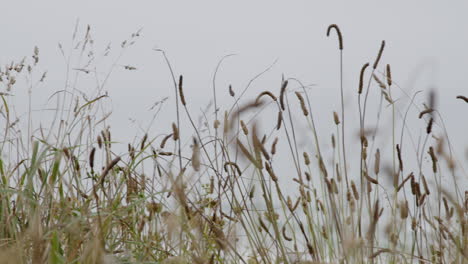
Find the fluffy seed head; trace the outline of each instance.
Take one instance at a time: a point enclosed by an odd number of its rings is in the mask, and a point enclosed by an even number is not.
[[[381,150],[377,149],[375,155],[375,157],[374,172],[377,176],[379,174],[380,166],[380,151]]]
[[[409,209],[408,202],[406,199],[405,201],[401,202],[400,207],[400,216],[402,219],[406,219],[408,216]]]
[[[309,165],[310,163],[310,161],[309,156],[307,152],[303,152],[304,159],[305,163],[305,165]]]
[[[353,193],[355,199],[358,200],[359,200],[359,193],[356,186],[354,181],[352,179],[351,181],[351,186]]]
[[[241,120],[240,123],[242,129],[244,134],[247,135],[248,135],[248,129],[243,120]]]
[[[378,83],[380,88],[382,89],[386,89],[386,87],[384,83],[380,80],[376,74],[372,74],[373,79]]]
[[[274,182],[277,182],[278,180],[278,178],[271,167],[270,166],[268,162],[265,162],[265,167],[268,173]]]
[[[297,97],[300,102],[300,105],[303,112],[304,116],[308,116],[308,114],[309,114],[307,109],[305,105],[305,102],[303,97],[299,92],[295,92],[295,93]]]
[[[220,124],[220,121],[216,119],[213,124],[214,129],[218,129]]]
[[[192,164],[192,166],[196,172],[200,170],[200,148],[198,142],[199,141],[195,138],[193,138],[192,155],[192,160],[191,158]]]

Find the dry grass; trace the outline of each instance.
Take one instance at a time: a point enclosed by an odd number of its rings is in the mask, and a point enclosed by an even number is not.
[[[293,78],[278,84],[278,94],[266,90],[254,98],[243,98],[231,86],[223,91],[233,99],[233,107],[221,108],[206,116],[207,129],[202,130],[193,123],[193,112],[184,95],[181,74],[178,83],[165,53],[161,51],[172,73],[177,115],[172,124],[158,124],[161,133],[154,135],[146,133],[138,141],[129,143],[127,150],[116,153],[114,145],[122,143],[112,136],[106,120],[110,116],[98,110],[107,97],[103,92],[105,81],[97,90],[85,95],[68,88],[54,96],[58,106],[49,127],[31,127],[31,108],[28,117],[17,116],[9,98],[19,88],[16,80],[26,76],[30,87],[47,80],[44,73],[37,74],[40,52],[36,47],[31,58],[9,64],[1,68],[0,77],[5,90],[1,92],[0,197],[0,263],[344,263],[468,263],[468,191],[459,189],[466,178],[451,151],[451,145],[431,96],[423,110],[413,101],[399,104],[397,98],[410,99],[400,90],[388,64],[381,72],[377,64],[384,59],[384,40],[368,80],[364,80],[369,63],[364,64],[360,72],[359,88],[355,95],[360,116],[358,137],[345,136],[345,110],[342,103],[341,115],[333,111],[333,119],[312,107],[308,91]],[[81,56],[92,49],[89,27],[83,40],[74,39],[77,50],[69,56]],[[336,132],[316,131],[316,118],[330,120],[336,128]],[[343,37],[338,27],[331,24],[326,35],[334,28],[339,35],[340,77],[342,73]],[[413,145],[414,130],[407,129],[410,122],[420,126],[420,144]],[[121,53],[132,46],[139,36],[138,31],[121,44]],[[380,102],[375,110],[368,102],[369,90],[378,91],[375,100]],[[66,79],[71,80],[90,70],[81,66]],[[388,124],[390,135],[377,129]],[[307,131],[298,131],[299,123],[307,124]],[[265,111],[270,117],[267,122],[260,122]],[[296,93],[297,101],[288,100],[292,92]],[[18,124],[27,124],[27,130],[21,130]],[[303,137],[309,144],[297,143]],[[122,70],[136,70],[129,65]],[[340,88],[343,104],[343,81]],[[218,112],[225,115],[219,121]],[[189,122],[185,125],[179,115]],[[322,151],[327,145],[331,151]]]

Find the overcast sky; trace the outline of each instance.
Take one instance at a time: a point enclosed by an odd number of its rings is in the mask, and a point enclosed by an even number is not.
[[[227,54],[238,54],[226,60],[218,75],[219,101],[230,104],[227,88],[230,83],[239,92],[252,77],[277,61],[271,70],[255,83],[251,89],[252,95],[267,89],[279,92],[281,75],[297,78],[306,84],[314,84],[310,92],[318,111],[323,111],[324,127],[331,122],[331,112],[339,109],[339,61],[336,35],[326,38],[327,25],[335,23],[340,26],[344,40],[344,68],[346,104],[351,108],[355,101],[359,73],[362,63],[373,62],[382,40],[387,40],[381,65],[391,64],[394,81],[403,89],[412,93],[418,90],[438,89],[439,107],[453,140],[466,144],[468,105],[454,98],[460,94],[468,96],[468,33],[468,1],[231,1],[62,1],[7,1],[1,4],[0,65],[30,55],[36,44],[40,49],[42,70],[48,70],[48,82],[33,94],[49,94],[63,88],[65,63],[58,48],[58,42],[69,50],[75,26],[79,20],[78,32],[83,36],[86,26],[90,25],[96,51],[103,52],[110,42],[113,49],[118,50],[120,43],[142,27],[141,37],[121,58],[119,65],[133,65],[137,71],[124,71],[121,66],[110,79],[106,88],[112,97],[114,135],[124,138],[129,134],[128,128],[137,126],[129,118],[144,124],[153,113],[149,109],[153,103],[167,96],[173,99],[170,75],[162,57],[154,48],[164,49],[174,67],[176,75],[183,74],[185,78],[185,93],[195,114],[211,100],[211,80],[218,61]],[[166,132],[174,118],[169,114],[158,119],[166,127],[154,129],[156,133]],[[14,100],[25,100],[19,90]],[[422,107],[425,96],[421,96],[418,105]],[[351,116],[357,112],[349,110]]]

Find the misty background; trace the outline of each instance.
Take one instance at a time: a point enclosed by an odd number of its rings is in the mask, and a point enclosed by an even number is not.
[[[468,2],[464,1],[325,1],[237,1],[233,2],[215,1],[12,1],[2,4],[0,54],[0,66],[31,55],[36,45],[40,51],[39,69],[47,72],[46,81],[31,90],[33,96],[34,124],[37,125],[51,113],[44,109],[56,105],[47,99],[56,91],[64,88],[67,62],[59,48],[59,42],[65,52],[73,50],[72,36],[76,29],[77,38],[83,38],[89,24],[100,78],[104,79],[120,54],[120,44],[136,32],[141,32],[134,45],[125,51],[118,60],[104,89],[111,96],[105,103],[112,112],[110,124],[114,139],[125,143],[142,137],[145,132],[155,135],[170,132],[170,124],[175,121],[174,94],[171,76],[165,61],[158,49],[165,50],[176,75],[184,74],[184,92],[193,116],[199,117],[212,100],[213,76],[217,64],[226,55],[235,54],[224,61],[217,75],[216,84],[219,105],[229,109],[233,102],[228,93],[229,84],[238,95],[253,77],[272,65],[270,70],[255,81],[249,89],[245,98],[250,98],[267,89],[279,95],[282,74],[287,78],[297,78],[308,87],[319,132],[325,148],[330,145],[330,135],[334,130],[332,111],[340,111],[339,88],[339,53],[336,33],[326,38],[326,30],[329,24],[339,24],[344,40],[344,83],[346,112],[350,126],[359,124],[356,93],[361,66],[367,62],[373,63],[383,39],[387,42],[379,68],[382,72],[386,63],[391,64],[395,88],[412,94],[420,90],[425,92],[418,96],[414,103],[422,109],[429,89],[437,91],[437,108],[441,114],[458,158],[466,162],[468,104],[456,99],[457,94],[468,96],[468,51],[467,19]],[[15,110],[18,116],[27,115],[27,107],[28,89],[17,84],[12,99],[19,106]],[[76,88],[91,92],[96,86],[94,78],[82,73]],[[149,130],[148,126],[155,113],[154,104],[167,97],[165,104]],[[414,130],[415,137],[424,132],[425,124],[417,119],[418,111],[412,111],[409,120],[421,122],[419,130]],[[85,62],[76,57],[71,63],[72,72]],[[262,116],[264,122],[276,122],[276,114]],[[399,106],[403,112],[408,99],[397,93],[403,103]],[[109,46],[111,51],[109,57],[102,57]],[[349,127],[348,141],[352,138],[353,128]],[[190,138],[187,131],[185,140],[190,143]],[[310,140],[303,146],[313,146]],[[126,71],[125,66],[136,67]]]

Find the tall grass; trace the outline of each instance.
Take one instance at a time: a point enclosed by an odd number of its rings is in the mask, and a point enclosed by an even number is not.
[[[155,50],[169,67],[173,82],[166,92],[175,94],[176,115],[172,123],[158,124],[159,134],[148,133],[127,145],[126,151],[122,151],[123,142],[112,136],[104,101],[108,96],[104,91],[107,81],[118,68],[118,60],[139,37],[139,31],[122,43],[117,57],[95,91],[78,91],[76,84],[82,74],[95,74],[93,60],[83,61],[92,49],[89,26],[83,39],[78,39],[75,31],[73,46],[69,53],[62,51],[68,63],[65,88],[49,97],[57,102],[51,120],[37,123],[33,118],[31,92],[26,116],[18,114],[10,96],[25,86],[30,91],[48,78],[37,69],[40,53],[36,47],[32,56],[1,68],[0,77],[4,88],[1,93],[2,140],[0,144],[0,263],[334,263],[468,263],[468,192],[460,189],[466,178],[453,154],[443,121],[434,103],[436,95],[432,92],[421,106],[415,102],[418,94],[406,94],[391,75],[390,65],[380,66],[384,60],[384,41],[375,57],[371,73],[366,73],[369,62],[361,68],[359,84],[343,84],[343,63],[344,41],[338,26],[332,24],[327,30],[335,29],[339,38],[340,67],[339,72],[341,109],[331,115],[313,107],[310,91],[297,79],[283,77],[276,90],[263,91],[256,98],[243,98],[250,84],[241,92],[213,85],[214,107],[204,115],[206,127],[196,125],[190,99],[184,95],[183,76],[175,73],[164,50]],[[355,104],[345,110],[344,89],[354,89]],[[333,121],[336,131],[318,131],[317,120]],[[232,96],[232,105],[225,107],[218,105],[217,97],[221,92]],[[347,117],[346,110],[359,112],[359,123]],[[348,126],[344,123],[358,125],[358,135]],[[461,94],[458,103],[468,100]],[[71,64],[78,57],[78,68]],[[129,65],[122,70],[136,70]]]

